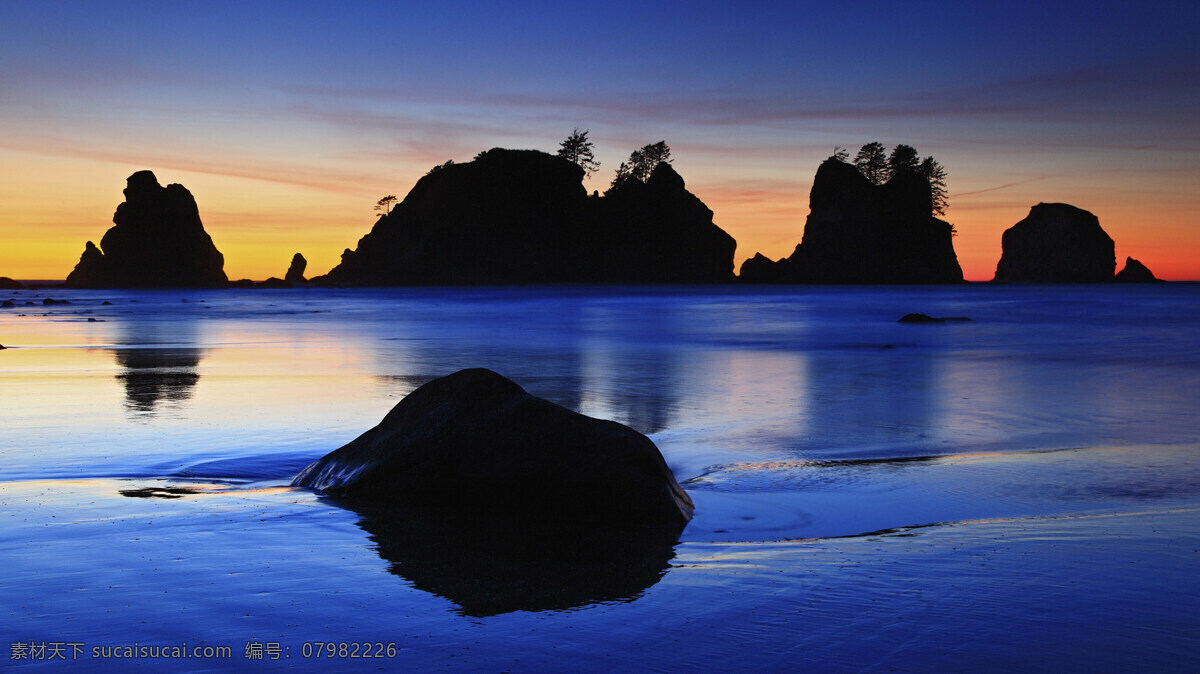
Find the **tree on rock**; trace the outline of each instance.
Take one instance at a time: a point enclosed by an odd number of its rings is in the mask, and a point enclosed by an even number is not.
[[[639,149],[632,152],[628,161],[620,163],[610,189],[618,187],[626,181],[635,179],[641,182],[645,182],[660,163],[671,163],[670,150],[664,140],[653,144],[648,144]]]
[[[581,131],[576,127],[570,136],[560,143],[560,148],[557,154],[583,168],[586,176],[590,177],[601,166],[595,159],[593,151],[594,144],[587,138],[589,130]]]
[[[849,157],[849,150],[839,146],[835,146],[833,154],[827,159],[844,163],[848,163]]]
[[[928,156],[921,161],[917,168],[917,172],[926,178],[930,184],[933,208],[933,213],[937,215],[944,215],[948,203],[946,185],[946,172],[943,166],[932,157]]]
[[[875,185],[882,185],[890,176],[885,148],[880,142],[872,142],[862,146],[856,156],[853,163],[863,175]]]
[[[903,144],[899,144],[893,150],[888,159],[887,166],[889,177],[902,170],[918,170],[920,158],[916,149],[911,146]]]
[[[389,213],[393,203],[397,201],[397,197],[394,195],[387,195],[379,200],[375,206],[374,210],[383,211],[385,215]]]

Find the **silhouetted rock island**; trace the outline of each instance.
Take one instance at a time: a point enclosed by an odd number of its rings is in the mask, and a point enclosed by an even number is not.
[[[1113,280],[1117,282],[1132,283],[1162,283],[1164,281],[1155,277],[1153,273],[1143,264],[1139,261],[1131,257],[1127,257],[1124,268],[1116,274]]]
[[[1004,232],[1002,236],[1002,255],[998,264],[994,280],[1000,282],[1066,283],[1104,282],[1113,280],[1115,268],[1114,242],[1100,226],[1096,216],[1085,210],[1064,203],[1040,203],[1032,208],[1028,216]]]
[[[753,283],[902,284],[958,283],[964,280],[953,248],[951,224],[932,216],[932,197],[928,181],[914,171],[899,171],[883,185],[874,185],[853,165],[830,158],[819,166],[810,194],[810,210],[801,241],[791,256],[774,262],[759,253],[745,261],[740,270],[740,280]]]
[[[682,527],[691,517],[694,504],[675,479],[654,443],[642,434],[619,423],[588,417],[527,393],[520,386],[488,369],[466,369],[424,384],[398,403],[378,426],[305,468],[291,483],[343,498],[495,514],[518,514],[542,521],[585,522]]]
[[[289,267],[285,275],[284,280],[293,285],[301,285],[307,283],[304,274],[307,264],[306,260],[298,251],[293,257]]]
[[[20,289],[24,286],[19,282],[7,277],[0,277],[0,289],[9,290]]]
[[[190,192],[180,184],[161,186],[151,171],[139,171],[129,177],[124,191],[125,201],[118,206],[113,217],[114,226],[104,234],[99,249],[89,240],[78,263],[65,282],[68,288],[115,288],[224,287],[227,281],[223,268],[223,257],[203,228],[196,203]]]
[[[686,189],[683,180],[668,163],[660,163],[646,182],[630,181],[602,196],[588,196],[582,184],[583,169],[570,161],[538,151],[494,149],[482,153],[469,163],[446,165],[420,179],[401,203],[380,218],[354,251],[346,250],[340,263],[325,276],[312,279],[330,285],[453,285],[576,282],[714,283],[732,281],[735,240],[714,224],[712,211]]]

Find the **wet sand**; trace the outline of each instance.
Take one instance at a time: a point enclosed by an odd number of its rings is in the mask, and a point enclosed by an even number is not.
[[[181,670],[259,668],[256,645],[289,666],[310,669],[663,670],[1122,670],[1191,671],[1200,636],[1200,446],[1194,403],[1200,396],[1200,292],[1174,283],[1164,288],[744,289],[520,289],[252,292],[74,292],[68,304],[0,315],[0,397],[5,403],[0,470],[1,627],[12,643],[83,644],[90,665],[92,648],[128,645],[229,647],[228,659],[172,661]],[[675,542],[611,531],[493,530],[422,514],[358,511],[287,484],[304,465],[374,425],[404,394],[436,375],[473,365],[492,367],[543,397],[589,414],[624,422],[650,435],[697,504],[696,516]],[[381,658],[328,657],[327,643],[396,645]],[[895,321],[910,311],[975,318],[970,324],[906,326]]]

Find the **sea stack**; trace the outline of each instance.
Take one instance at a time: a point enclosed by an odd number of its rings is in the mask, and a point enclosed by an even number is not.
[[[928,180],[912,170],[897,171],[884,185],[874,185],[855,166],[836,159],[828,159],[819,167],[810,192],[810,212],[806,221],[802,238],[791,256],[774,262],[759,254],[743,263],[739,280],[754,283],[894,284],[960,283],[964,278],[953,247],[951,224],[932,216],[932,195]]]
[[[180,184],[161,186],[153,173],[147,170],[137,172],[129,177],[124,191],[125,201],[118,206],[113,217],[114,225],[104,234],[99,248],[89,240],[78,263],[65,282],[69,288],[224,288],[228,280],[223,270],[223,257],[203,228],[196,203],[190,192]]]
[[[294,285],[301,285],[307,282],[304,275],[307,263],[306,259],[297,251],[294,255],[284,278],[285,281]]]
[[[424,508],[463,510],[491,515],[506,513],[541,521],[681,527],[691,518],[693,503],[674,477],[654,443],[644,435],[617,422],[594,419],[529,394],[509,379],[487,369],[468,369],[426,383],[401,400],[376,427],[305,468],[291,484],[312,488],[336,497],[369,502],[388,502]]]
[[[1115,247],[1112,239],[1101,227],[1096,216],[1085,210],[1063,203],[1040,203],[1032,208],[1028,216],[1004,232],[1002,236],[1002,255],[998,263],[994,281],[1001,282],[1058,283],[1087,283],[1113,281],[1115,268]]]
[[[589,196],[583,186],[584,169],[565,159],[534,150],[495,149],[481,153],[472,162],[442,165],[417,181],[404,200],[383,216],[333,270],[313,281],[335,285],[459,285],[582,282],[713,283],[732,281],[735,240],[713,223],[713,212],[685,188],[683,180],[667,163],[660,164],[644,183],[635,180],[603,197]]]
[[[1156,277],[1146,266],[1139,261],[1131,257],[1127,257],[1124,268],[1114,276],[1114,281],[1125,283],[1158,283],[1165,282]]]

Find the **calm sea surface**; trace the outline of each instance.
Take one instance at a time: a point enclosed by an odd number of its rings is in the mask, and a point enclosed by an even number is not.
[[[468,289],[146,291],[15,291],[0,313],[0,521],[0,617],[10,664],[124,666],[112,657],[126,647],[141,649],[139,664],[189,670],[277,667],[311,669],[401,667],[504,670],[783,669],[808,665],[822,670],[1133,669],[1196,671],[1200,634],[1200,285],[887,288],[600,287]],[[359,512],[287,484],[302,467],[376,424],[404,395],[428,380],[467,367],[490,367],[538,395],[592,416],[621,421],[651,436],[697,504],[696,517],[677,539],[634,541],[627,532],[481,528],[479,523],[428,521],[419,514]],[[897,324],[909,312],[973,319],[932,325]],[[190,655],[198,657],[152,659],[175,646]]]

